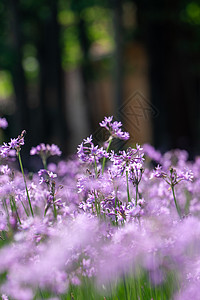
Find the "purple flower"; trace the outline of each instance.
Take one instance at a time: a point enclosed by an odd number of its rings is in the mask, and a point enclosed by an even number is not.
[[[4,158],[9,156],[10,148],[5,142],[3,145],[3,146],[0,147],[0,156],[2,156]]]
[[[40,155],[41,157],[45,157],[46,160],[49,156],[56,156],[54,155],[60,156],[62,153],[57,145],[54,144],[50,145],[49,144],[45,145],[44,143],[40,143],[42,144],[35,146],[37,147],[32,147],[32,149],[30,151],[30,155]]]
[[[85,140],[84,138],[84,144],[89,144],[87,143],[92,144],[92,136],[91,134],[89,138],[88,136]]]
[[[0,128],[5,129],[8,127],[8,123],[6,119],[7,118],[0,118]]]
[[[45,169],[41,169],[38,171],[38,175],[40,176],[40,182],[38,183],[42,184],[44,182],[46,183],[50,180],[48,179],[53,179],[57,177],[57,175],[52,172]]]
[[[98,124],[102,127],[103,127],[109,131],[110,135],[114,138],[118,138],[124,140],[128,140],[130,136],[128,132],[123,132],[121,129],[122,123],[120,122],[114,121],[112,124],[113,116],[109,117],[105,117],[103,121]]]
[[[1,167],[0,165],[0,170],[2,173],[3,174],[8,175],[12,172],[11,171],[8,166],[9,165],[2,165]]]
[[[18,138],[13,138],[12,140],[12,137],[10,143],[8,143],[8,144],[11,149],[15,149],[18,145],[19,141]]]
[[[119,173],[123,173],[126,168],[131,165],[138,164],[138,166],[141,166],[143,164],[144,158],[143,148],[140,147],[137,143],[136,148],[137,149],[129,147],[126,151],[119,151],[119,154],[115,154],[112,150],[111,152],[110,159],[113,163],[113,165],[116,165]]]
[[[92,141],[92,136],[91,136],[86,139],[83,140],[85,141],[81,143],[77,148],[77,152],[79,159],[83,162],[89,163],[93,163],[96,161],[97,164],[101,158],[102,159],[104,157],[108,158],[109,156],[109,155],[103,147],[100,148],[97,144],[96,147]]]
[[[8,144],[6,143],[2,144],[4,145],[0,147],[0,156],[4,157],[3,158],[7,157],[11,154],[12,150],[16,150],[18,153],[20,150],[22,145],[24,145],[24,136],[26,132],[25,131],[24,129],[21,134],[22,135],[20,135],[16,138],[11,139],[11,140]],[[15,153],[16,155],[16,152]]]
[[[128,172],[129,179],[131,180],[134,185],[138,185],[140,183],[142,176],[143,172],[144,174],[143,164],[139,163],[133,163],[129,164],[126,168],[126,169]]]
[[[144,152],[144,154],[151,158],[153,160],[157,162],[161,162],[160,161],[162,157],[161,153],[158,151],[156,151],[154,147],[148,144],[144,144],[143,146]]]
[[[173,185],[173,186],[177,184],[181,181],[183,180],[188,181],[192,181],[193,179],[193,173],[191,170],[181,171],[177,170],[171,167],[169,172],[165,172],[162,170],[162,166],[160,166],[158,165],[152,172],[150,176],[150,179],[154,178],[153,177],[157,178],[161,178],[165,180],[169,185]]]

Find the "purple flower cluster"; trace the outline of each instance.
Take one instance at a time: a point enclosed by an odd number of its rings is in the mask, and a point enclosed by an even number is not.
[[[108,158],[109,154],[102,148],[104,147],[99,147],[97,144],[96,147],[92,141],[92,134],[91,136],[86,138],[78,147],[77,149],[77,153],[79,158],[82,162],[92,163],[96,162],[97,163],[104,157]]]
[[[52,172],[45,169],[41,169],[38,171],[38,175],[40,176],[40,182],[38,183],[42,184],[44,182],[48,183],[49,179],[53,179],[57,177],[57,174],[55,174]]]
[[[0,148],[0,156],[4,158],[9,156],[11,155],[12,157],[13,153],[12,150],[15,150],[14,154],[19,152],[21,148],[22,145],[24,145],[24,135],[26,134],[25,130],[23,131],[22,131],[21,135],[20,135],[16,138],[11,139],[9,143],[4,143]]]
[[[150,178],[151,180],[154,176],[154,178],[161,178],[165,180],[169,185],[177,185],[180,181],[184,180],[189,181],[193,181],[194,175],[193,177],[193,173],[191,170],[179,171],[171,167],[169,172],[167,172],[163,171],[161,166],[159,164],[152,172]]]
[[[113,164],[113,165],[117,166],[118,171],[119,173],[123,173],[126,168],[130,169],[133,167],[139,169],[143,166],[144,158],[143,148],[139,145],[137,143],[136,148],[132,148],[130,147],[125,151],[126,150],[121,151],[117,154],[113,151],[111,151],[110,159]]]
[[[170,297],[176,300],[193,298],[198,300],[200,269],[200,159],[196,158],[194,162],[188,161],[187,152],[179,150],[170,151],[162,155],[152,147],[136,145],[125,150],[116,152],[94,145],[91,135],[78,146],[77,156],[70,160],[53,163],[33,174],[23,175],[10,163],[0,165],[0,275],[5,279],[0,282],[1,299],[29,300],[42,298],[53,299],[73,299],[73,291],[92,283],[103,293],[101,298],[109,296],[109,288],[115,288],[120,280],[126,286],[126,278],[131,278],[130,290],[134,285],[140,289],[137,295],[146,288],[152,292],[158,287],[158,297],[145,296],[140,299],[167,299],[163,288],[169,277],[173,278],[173,289]],[[37,154],[41,156],[60,155],[61,152],[57,146],[41,144],[31,150],[32,155]],[[18,151],[24,142],[24,134],[12,140],[8,144],[4,143],[0,151],[2,157],[7,157],[10,150]],[[121,123],[112,122],[112,117],[108,117],[100,124],[110,132],[112,137],[122,137]],[[144,273],[149,280],[139,286]],[[154,169],[152,168],[151,159],[160,164]],[[26,187],[23,181],[23,176],[26,177]],[[105,172],[100,172],[103,164]]]
[[[122,127],[122,123],[116,121],[112,122],[113,118],[113,116],[109,116],[111,117],[105,117],[103,121],[100,123],[99,123],[101,127],[103,127],[109,131],[111,137],[112,136],[114,138],[118,138],[124,140],[128,140],[130,136],[128,132],[123,132],[121,128]]]
[[[7,118],[0,118],[0,128],[5,129],[8,127],[8,123],[6,119]]]
[[[50,156],[56,156],[54,155],[61,156],[62,153],[57,145],[54,144],[50,145],[48,144],[46,145],[43,143],[40,144],[35,147],[32,147],[31,151],[30,149],[30,155],[38,155],[43,156],[47,158]]]

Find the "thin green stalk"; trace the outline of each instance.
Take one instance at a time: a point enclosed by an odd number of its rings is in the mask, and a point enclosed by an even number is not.
[[[42,156],[42,158],[41,156],[44,168],[45,169],[47,170],[47,162],[46,158]]]
[[[125,295],[125,299],[128,300],[129,299],[128,294],[127,286],[126,279],[125,275],[123,274],[122,278],[124,287]]]
[[[98,207],[98,203],[97,198],[94,190],[95,204],[95,206],[97,215],[98,217],[100,213]]]
[[[53,211],[55,219],[57,219],[57,211],[55,201],[55,183],[53,180],[51,188],[51,194],[53,197]]]
[[[18,213],[17,208],[14,197],[11,196],[10,202],[11,201],[13,206],[11,207],[13,207],[16,214],[18,220],[21,225],[21,221]]]
[[[44,299],[42,292],[40,288],[38,288],[40,296],[41,296],[41,299]]]
[[[14,210],[12,200],[11,202],[11,197],[9,197],[10,205],[12,213],[13,213]]]
[[[127,192],[128,202],[131,202],[129,190],[129,186],[128,177],[128,172],[126,169],[126,174],[127,188]]]
[[[18,152],[18,157],[20,166],[24,181],[25,185],[25,187],[27,195],[28,200],[31,213],[32,217],[34,217],[34,215],[30,199],[28,190],[25,177],[24,171],[21,158],[20,152]]]
[[[137,203],[138,193],[138,184],[136,184],[136,202],[135,203],[137,207]]]
[[[22,200],[21,203],[27,216],[28,218],[29,216],[29,214]]]
[[[94,156],[94,161],[95,171],[95,175],[97,179],[98,174],[97,165],[96,158]]]
[[[102,167],[102,175],[103,175],[106,161],[106,157],[103,158]],[[109,143],[107,147],[106,152],[108,153],[112,140],[112,136],[109,141]]]
[[[55,203],[55,197],[53,197],[53,206],[54,216],[56,220],[57,218],[57,211]]]
[[[171,185],[172,192],[175,204],[177,212],[180,218],[181,218],[181,212],[180,208],[176,199],[174,188],[174,185]]]
[[[3,229],[1,232],[2,236],[0,236],[0,238],[4,241],[8,240],[7,239],[6,233]]]
[[[117,196],[115,196],[115,211],[116,217],[115,215],[116,223],[117,227],[118,226],[117,215],[117,209],[116,211],[117,203]]]

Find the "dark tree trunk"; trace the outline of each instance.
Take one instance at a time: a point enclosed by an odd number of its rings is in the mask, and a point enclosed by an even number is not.
[[[67,141],[69,133],[67,129],[66,113],[64,91],[64,85],[63,72],[61,66],[61,54],[59,42],[60,38],[59,25],[57,21],[57,0],[51,0],[49,7],[49,15],[45,22],[41,22],[40,27],[40,39],[38,45],[38,53],[40,64],[40,94],[42,115],[43,127],[42,129],[43,133],[42,138],[44,142],[50,141],[56,143],[61,146],[66,155],[67,149]]]
[[[113,63],[113,75],[114,73],[113,82],[113,88],[114,110],[114,114],[119,121],[121,119],[121,115],[119,111],[122,106],[123,102],[123,36],[122,15],[122,0],[112,0],[113,16],[113,23],[115,38],[115,47]]]
[[[152,102],[159,111],[159,115],[153,120],[154,124],[154,134],[155,146],[164,150],[172,148],[185,148],[193,153],[196,146],[195,141],[196,114],[195,109],[198,99],[197,90],[195,87],[196,75],[191,72],[192,61],[189,53],[185,53],[180,45],[183,41],[187,43],[190,32],[181,25],[180,20],[180,0],[173,1],[143,0],[138,2],[139,24],[142,34],[142,38],[146,44],[149,56],[149,73],[151,92],[151,98]]]
[[[88,37],[86,25],[84,20],[79,14],[78,31],[80,44],[83,55],[83,62],[81,68],[81,72],[83,84],[83,94],[86,108],[87,116],[91,130],[96,126],[95,122],[94,113],[93,113],[95,105],[94,104],[95,98],[93,94],[92,93],[92,79],[93,81],[95,76],[94,72],[89,55],[90,45],[91,47],[91,42]]]
[[[20,134],[23,129],[29,130],[29,111],[27,103],[27,96],[26,83],[24,71],[22,64],[22,52],[23,42],[21,26],[21,15],[19,3],[19,0],[8,0],[8,7],[11,21],[10,25],[11,37],[11,45],[13,52],[13,58],[12,69],[11,69],[13,84],[15,92],[16,100],[16,111],[14,117],[14,126],[12,126],[13,133],[12,131],[13,136]]]

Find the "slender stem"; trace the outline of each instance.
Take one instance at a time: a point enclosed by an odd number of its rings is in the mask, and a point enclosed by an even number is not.
[[[126,176],[127,188],[127,192],[128,202],[131,202],[129,190],[129,186],[128,177],[128,170],[126,170]]]
[[[42,158],[41,156],[44,168],[45,169],[47,170],[47,162],[46,158],[42,156]]]
[[[56,220],[57,218],[57,211],[55,201],[55,197],[53,197],[53,202],[54,216]]]
[[[39,293],[42,299],[44,299],[41,289],[38,287]]]
[[[10,198],[11,201],[15,212],[18,220],[21,225],[21,221],[19,216],[18,213],[15,201],[14,197],[11,196],[11,200]]]
[[[95,190],[94,190],[95,204],[95,206],[97,215],[98,217],[100,213],[100,209],[98,207],[98,200],[96,196]]]
[[[11,202],[11,197],[9,197],[10,205],[12,213],[13,213],[14,210],[12,200]]]
[[[97,166],[96,157],[94,157],[94,161],[95,171],[95,175],[97,179],[98,173]]]
[[[128,293],[126,279],[125,275],[123,274],[122,280],[123,280],[124,289],[125,293],[125,299],[128,300],[129,296],[128,298]]]
[[[17,208],[14,197],[10,196],[10,204],[12,212],[15,212],[17,217],[18,222],[21,224],[21,221],[18,214]]]
[[[116,225],[118,225],[117,216],[117,209],[116,211],[117,203],[117,194],[115,197],[115,215]]]
[[[22,205],[27,216],[28,218],[29,216],[29,214],[23,202],[24,201],[21,201]]]
[[[18,152],[18,157],[20,166],[24,181],[25,185],[25,187],[27,195],[28,200],[31,213],[32,217],[34,217],[34,215],[30,199],[28,190],[25,177],[24,171],[21,158],[20,152]]]
[[[174,185],[171,185],[172,192],[175,204],[177,212],[180,218],[181,218],[181,212],[180,208],[176,199],[174,188]]]
[[[137,203],[138,193],[138,184],[136,184],[136,200],[135,203],[137,207]]]
[[[102,175],[103,175],[106,161],[106,157],[103,158],[102,167]],[[107,147],[106,152],[108,153],[112,140],[112,136],[109,141],[109,143]]]
[[[53,211],[55,219],[57,219],[57,211],[55,201],[55,183],[53,180],[51,188],[51,193],[53,197]]]

